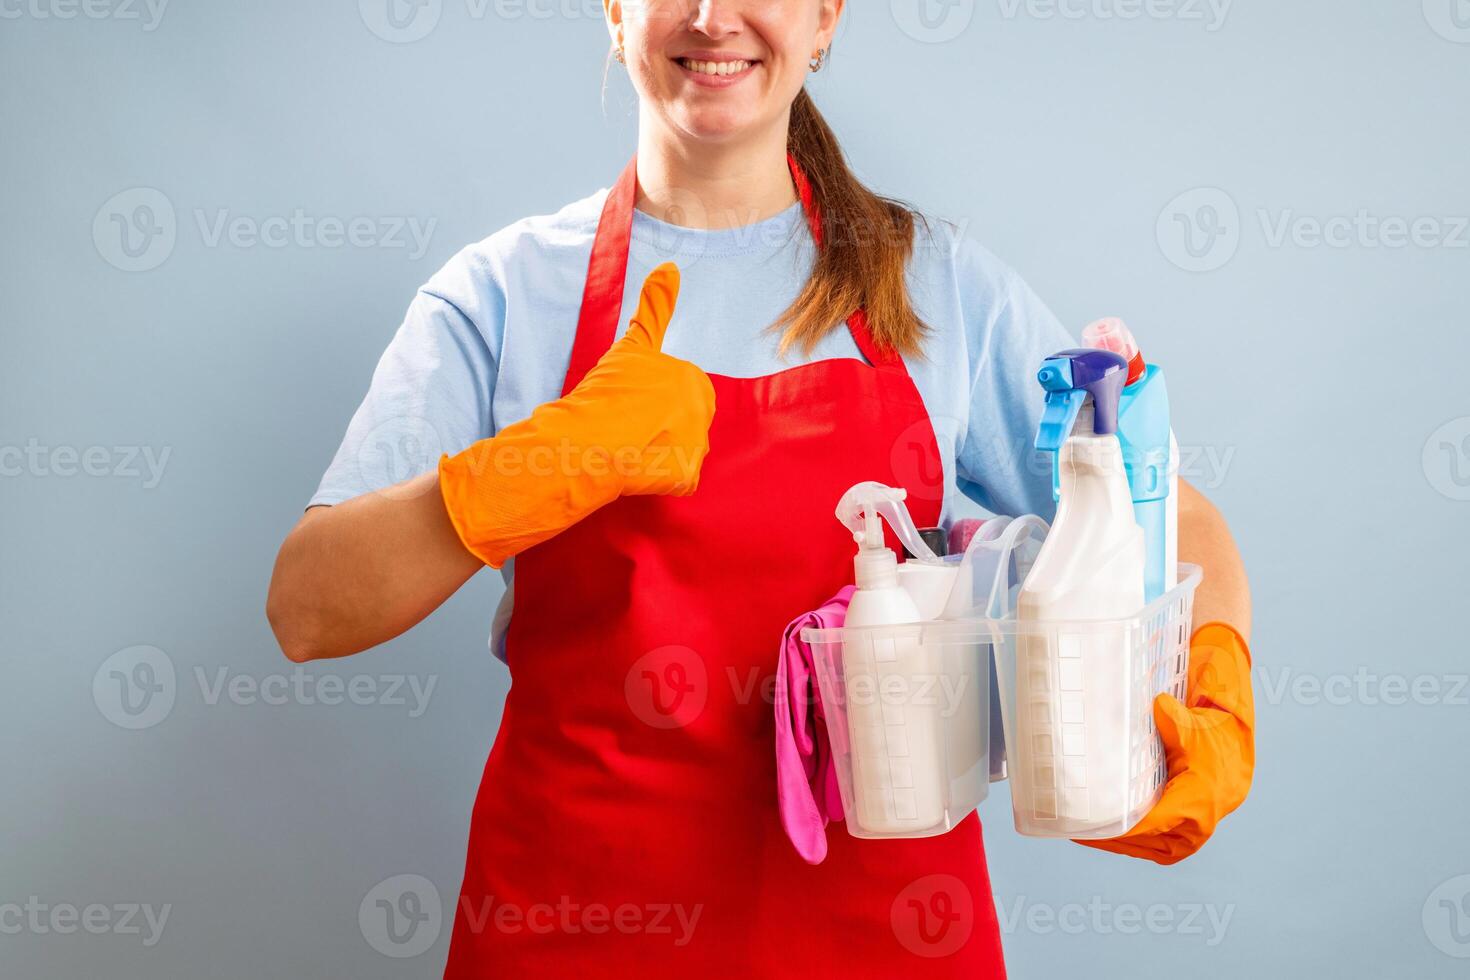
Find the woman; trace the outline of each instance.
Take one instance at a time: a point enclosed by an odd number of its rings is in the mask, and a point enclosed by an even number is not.
[[[613,49],[641,97],[638,155],[611,190],[512,226],[460,254],[418,294],[307,514],[282,547],[268,609],[284,651],[295,661],[345,656],[384,642],[422,620],[483,566],[514,567],[513,596],[495,629],[514,679],[475,809],[447,976],[895,976],[921,965],[932,976],[1004,975],[977,818],[938,839],[872,842],[835,834],[825,864],[807,867],[784,839],[775,806],[771,709],[758,690],[773,671],[782,626],[847,583],[853,544],[831,515],[843,490],[867,478],[907,487],[916,521],[936,525],[953,504],[955,487],[1000,513],[1051,512],[1049,478],[1027,462],[1042,403],[1033,375],[1043,357],[1075,344],[1016,275],[983,250],[874,195],[855,180],[802,82],[825,64],[844,0],[607,0]],[[1170,793],[1135,835],[1104,846],[1169,862],[1192,852],[1242,796],[1250,761],[1243,639],[1217,626],[1216,688],[1225,694],[1169,706]],[[1186,490],[1181,509],[1182,555],[1207,567],[1197,618],[1250,626],[1244,575],[1224,523],[1197,494]],[[363,484],[354,460],[373,427],[398,417],[422,420],[451,452],[438,468],[392,488]],[[915,884],[941,874],[967,892],[976,914],[932,963],[897,923]]]

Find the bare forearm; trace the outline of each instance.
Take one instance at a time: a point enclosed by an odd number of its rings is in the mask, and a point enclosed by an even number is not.
[[[1251,604],[1248,580],[1241,556],[1225,520],[1213,504],[1187,483],[1180,482],[1181,495],[1179,505],[1179,550],[1181,562],[1200,565],[1206,574],[1195,598],[1194,621],[1197,626],[1218,620],[1233,626],[1249,640],[1251,629]]]
[[[271,583],[266,611],[285,655],[298,662],[343,657],[377,646],[417,624],[463,585],[483,564],[463,547],[447,515],[437,485],[437,473],[431,472],[392,488],[333,506],[309,510],[281,546]]]

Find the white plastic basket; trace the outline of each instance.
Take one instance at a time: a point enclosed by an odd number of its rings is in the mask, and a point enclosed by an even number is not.
[[[1125,834],[1155,805],[1167,779],[1166,761],[1154,722],[1153,701],[1162,692],[1184,699],[1186,691],[1193,598],[1203,574],[1197,566],[1180,565],[1180,584],[1130,619],[1089,622],[1003,622],[992,624],[1000,637],[995,648],[1015,824],[1027,836],[1105,839]]]
[[[813,651],[849,833],[861,838],[926,837],[950,831],[987,797],[990,772],[990,670],[993,657],[998,683],[1016,828],[1026,836],[1101,839],[1126,833],[1155,804],[1168,774],[1153,718],[1153,697],[1166,691],[1183,698],[1187,674],[1193,595],[1203,575],[1197,567],[1180,565],[1180,585],[1132,618],[1097,622],[1019,622],[1014,618],[932,622],[903,626],[803,631]],[[1090,702],[1083,692],[1100,691]]]
[[[945,833],[977,807],[988,793],[990,770],[990,637],[971,630],[955,631],[952,624],[930,623],[907,626],[805,631],[804,638],[812,646],[848,831],[861,838],[924,837]]]

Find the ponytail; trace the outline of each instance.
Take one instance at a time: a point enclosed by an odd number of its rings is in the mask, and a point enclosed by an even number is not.
[[[914,247],[915,222],[922,219],[907,205],[881,197],[864,186],[848,168],[840,143],[804,88],[793,103],[787,148],[808,179],[822,223],[823,239],[812,274],[799,296],[772,327],[782,333],[781,352],[798,347],[809,353],[826,334],[842,325],[859,307],[865,309],[872,338],[879,348],[918,357],[928,330],[911,305],[905,273]]]

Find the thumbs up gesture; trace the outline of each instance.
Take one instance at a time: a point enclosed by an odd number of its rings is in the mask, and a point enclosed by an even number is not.
[[[697,489],[699,475],[708,449],[708,434],[715,410],[715,391],[706,373],[691,363],[662,353],[663,341],[675,311],[680,289],[680,272],[672,262],[657,267],[644,282],[638,308],[624,337],[616,342],[564,400],[574,401],[589,414],[604,417],[595,426],[603,447],[608,448],[624,480],[623,495],[690,495]]]
[[[715,392],[708,376],[695,365],[663,353],[662,344],[677,304],[681,276],[675,264],[665,264],[652,272],[643,286],[638,309],[628,329],[568,395],[537,408],[530,417],[440,463],[439,484],[450,519],[466,548],[495,568],[510,557],[551,537],[622,495],[690,495],[697,489],[715,408]]]

